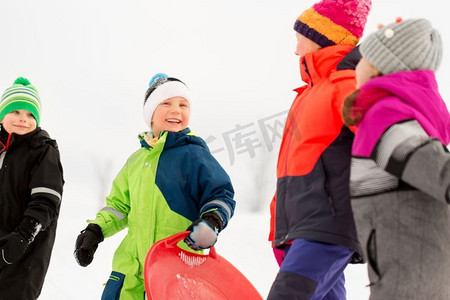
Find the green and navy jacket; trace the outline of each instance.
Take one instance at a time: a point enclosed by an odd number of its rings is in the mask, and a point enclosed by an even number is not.
[[[224,229],[234,212],[235,204],[233,198],[234,192],[230,178],[224,170],[211,154],[205,142],[188,128],[179,132],[162,132],[153,147],[149,146],[142,135],[140,139],[142,147],[130,156],[113,182],[112,189],[106,200],[106,207],[99,211],[95,220],[89,221],[100,226],[105,237],[111,236],[128,226],[128,233],[124,240],[115,253],[113,264],[113,269],[127,274],[126,265],[130,263],[125,257],[137,257],[140,262],[140,267],[144,265],[146,255],[150,247],[157,241],[184,230],[205,212],[216,211],[222,219]]]

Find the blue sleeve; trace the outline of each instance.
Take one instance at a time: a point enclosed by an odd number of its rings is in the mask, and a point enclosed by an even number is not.
[[[208,150],[200,147],[194,147],[192,153],[193,158],[191,162],[193,171],[192,176],[189,182],[191,196],[198,201],[200,212],[200,217],[204,212],[214,211],[218,213],[222,219],[223,223],[223,229],[227,226],[229,219],[233,216],[235,207],[234,194],[234,190],[229,176],[216,159],[212,156]]]

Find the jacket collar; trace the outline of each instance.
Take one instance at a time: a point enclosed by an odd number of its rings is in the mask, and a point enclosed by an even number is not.
[[[3,126],[0,126],[0,153],[8,149],[10,141],[11,135],[5,130]]]
[[[22,135],[16,134],[14,133],[10,134],[2,127],[1,126],[0,133],[0,139],[1,143],[0,148],[3,148],[3,151],[10,147],[13,144],[21,143],[24,141],[30,140],[31,137],[36,136],[42,136],[42,138],[49,138],[47,133],[39,127],[36,128],[36,129],[29,133]],[[4,144],[4,139],[6,136],[6,144]],[[36,146],[38,145],[33,145]]]
[[[351,45],[335,45],[333,46],[328,46],[307,54],[300,58],[300,71],[302,80],[306,83],[311,85],[314,82],[320,79],[329,77],[330,73],[336,70],[338,64],[343,58],[346,55],[355,47]]]
[[[148,137],[148,132],[139,135],[140,142],[142,147],[151,148],[157,148],[162,142],[164,145],[164,149],[167,149],[189,144],[196,144],[205,148],[207,148],[206,143],[199,137],[195,133],[191,131],[189,127],[179,132],[169,132],[165,131],[161,132],[156,142],[153,142],[153,139]]]

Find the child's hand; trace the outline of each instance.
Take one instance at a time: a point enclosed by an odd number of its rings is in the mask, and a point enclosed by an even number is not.
[[[74,256],[77,262],[81,266],[86,267],[92,262],[94,254],[97,248],[99,243],[103,241],[104,237],[102,232],[100,226],[96,224],[89,224],[80,234],[77,238],[75,247]]]
[[[31,242],[26,238],[19,233],[14,232],[0,239],[0,270],[6,266],[12,264],[22,257],[26,250],[28,246]]]
[[[191,231],[188,237],[186,237],[185,241],[189,247],[196,250],[206,249],[212,247],[216,243],[218,234],[222,228],[222,222],[219,216],[215,213],[206,213],[199,219],[194,222],[188,227],[187,231]]]
[[[42,226],[38,221],[31,217],[25,216],[21,223],[17,228],[16,231],[0,239],[0,269],[12,264],[21,258],[30,244],[32,243],[35,237],[39,232]]]

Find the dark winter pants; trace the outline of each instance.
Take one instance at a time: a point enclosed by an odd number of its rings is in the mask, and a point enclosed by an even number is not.
[[[301,239],[295,239],[291,245],[287,245],[285,249],[285,256],[279,272],[275,280],[269,293],[268,300],[283,300],[287,299],[298,300],[341,300],[346,298],[344,270],[352,257],[353,251],[345,247],[324,243]]]

